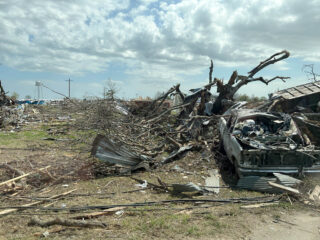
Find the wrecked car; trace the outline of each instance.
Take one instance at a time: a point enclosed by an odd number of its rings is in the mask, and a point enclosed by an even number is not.
[[[232,162],[239,177],[251,175],[259,175],[268,176],[275,172],[294,175],[309,174],[320,174],[320,148],[315,145],[308,137],[307,133],[302,132],[289,114],[260,112],[252,109],[240,109],[234,111],[228,116],[221,117],[219,121],[219,126],[221,141],[223,147],[229,160]]]

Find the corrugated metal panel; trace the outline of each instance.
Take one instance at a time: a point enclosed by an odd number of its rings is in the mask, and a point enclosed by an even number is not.
[[[133,167],[145,160],[148,160],[147,157],[136,154],[125,147],[125,146],[116,144],[102,135],[98,135],[94,141],[93,146],[91,153],[94,157],[95,156],[101,160],[112,164],[117,164],[130,167]]]
[[[240,178],[237,184],[237,187],[243,189],[251,190],[255,191],[268,192],[274,192],[274,188],[268,184],[268,181],[274,182],[278,179],[269,177],[252,176],[248,176],[246,177]]]
[[[277,178],[279,183],[286,186],[291,187],[292,187],[298,184],[302,183],[302,181],[298,179],[294,178],[290,176],[279,173],[273,173],[273,175]]]
[[[317,82],[313,82],[297,86],[279,91],[273,94],[272,97],[278,97],[280,96],[285,99],[291,99],[298,98],[304,96],[313,94],[318,93],[320,93],[320,81],[315,81]]]
[[[268,182],[274,182],[288,187],[292,187],[302,182],[301,180],[294,178],[290,176],[278,173],[272,173],[276,176],[275,177],[271,177],[251,176],[247,176],[239,179],[237,186],[238,188],[257,191],[264,192],[274,192],[272,193],[282,192],[278,189],[276,189],[271,186],[270,186]]]

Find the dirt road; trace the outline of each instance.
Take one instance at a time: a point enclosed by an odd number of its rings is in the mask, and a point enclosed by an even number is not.
[[[259,225],[252,229],[252,233],[249,237],[250,240],[265,240],[270,239],[285,240],[289,239],[292,240],[302,240],[300,239],[309,240],[320,240],[320,214],[316,212],[307,211],[309,212],[296,212],[292,215],[288,215],[280,216],[279,218],[267,220],[267,222]]]

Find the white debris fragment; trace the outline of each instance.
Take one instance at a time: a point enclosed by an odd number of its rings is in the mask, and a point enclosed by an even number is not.
[[[148,184],[146,180],[142,180],[145,181],[141,184],[135,184],[136,188],[137,187],[143,188],[141,189],[147,188]]]

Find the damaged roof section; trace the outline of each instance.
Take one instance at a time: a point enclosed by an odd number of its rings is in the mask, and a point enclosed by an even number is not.
[[[300,85],[286,89],[276,92],[273,95],[272,93],[272,98],[279,97],[289,100],[290,99],[295,99],[311,95],[316,94],[320,94],[320,81],[315,81],[317,82],[313,82],[305,84]]]
[[[297,86],[282,90],[272,94],[270,98],[272,103],[268,110],[269,111],[278,111],[291,113],[294,112],[315,112],[319,110],[320,106],[319,107],[320,95],[320,81],[313,82]]]

